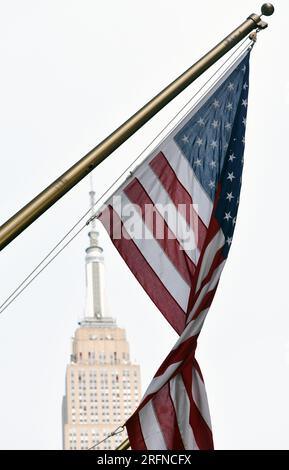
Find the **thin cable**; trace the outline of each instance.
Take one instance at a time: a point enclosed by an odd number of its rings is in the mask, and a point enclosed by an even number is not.
[[[21,287],[37,270],[44,262],[68,236],[79,224],[85,217],[90,211],[90,208],[75,224],[57,243],[49,252],[29,274],[24,279],[12,293],[6,299],[0,306],[0,310],[9,300]]]
[[[11,295],[9,296],[10,300],[7,304],[8,299],[3,303],[4,307],[0,306],[0,314],[4,312],[13,301],[29,286],[40,274],[63,250],[76,238],[87,225],[88,224],[84,224],[66,243],[61,248],[33,277],[24,286],[19,290],[20,286],[18,286],[18,288],[13,292],[17,292],[14,297],[11,299]],[[26,277],[29,279],[31,276]],[[20,284],[23,285],[23,282]]]
[[[115,436],[116,435],[121,434],[124,430],[124,426],[120,426],[117,428],[109,434],[102,440],[96,443],[96,444],[86,450],[91,450],[98,446],[110,438]]]
[[[97,217],[97,214],[91,217],[71,239],[69,239],[67,243],[39,270],[35,276],[33,275],[40,267],[52,254],[59,246],[72,232],[87,215],[92,210],[89,208],[72,227],[58,242],[31,272],[24,279],[10,295],[6,299],[0,306],[0,314],[4,312],[6,309],[38,276],[80,233],[93,219]],[[154,138],[130,164],[125,169],[120,175],[94,203],[93,207],[100,202],[103,197],[110,192],[110,191],[140,158],[163,133],[170,125],[196,97],[213,78],[236,53],[244,44],[248,39],[247,37],[222,64],[214,73],[202,86],[185,104],[178,112],[162,129]],[[209,91],[220,78],[231,66],[235,62],[233,61],[211,85],[207,92]],[[237,56],[235,59],[236,61],[248,47],[253,45],[253,41],[250,42]],[[196,106],[206,93],[203,93],[195,104]],[[184,119],[191,109],[180,119]],[[178,121],[174,127],[178,125],[180,121]],[[167,135],[165,135],[163,139],[165,139]],[[169,131],[172,132],[174,128]]]

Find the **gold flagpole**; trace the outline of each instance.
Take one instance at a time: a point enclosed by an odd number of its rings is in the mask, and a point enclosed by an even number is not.
[[[124,440],[115,450],[126,450],[130,448],[130,443],[128,438]]]
[[[251,14],[246,21],[245,21],[198,61],[150,101],[85,156],[75,164],[0,227],[0,251],[7,245],[49,208],[96,167],[124,142],[197,78],[252,31],[255,29],[263,29],[267,27],[267,23],[261,20],[261,15],[270,16],[274,13],[274,8],[269,2],[262,6],[262,15]]]

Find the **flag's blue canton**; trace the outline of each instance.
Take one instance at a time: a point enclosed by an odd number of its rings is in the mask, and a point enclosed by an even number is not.
[[[249,73],[249,58],[248,55],[242,66],[244,71],[244,78],[235,118],[230,141],[223,168],[221,178],[220,196],[217,203],[215,215],[221,227],[225,237],[226,242],[223,248],[223,256],[227,257],[231,244],[236,221],[239,202],[243,164],[243,158],[245,142],[245,132],[248,97]]]
[[[210,198],[214,200],[216,189],[224,163],[224,159],[228,149],[237,109],[241,94],[244,90],[242,86],[247,85],[246,80],[247,75],[244,71],[248,64],[248,53],[243,60],[222,84],[192,117],[176,135],[174,139],[192,166],[197,177]],[[244,116],[247,108],[243,106]]]
[[[212,201],[214,201],[218,186],[220,191],[215,215],[224,233],[226,241],[223,251],[223,256],[227,257],[232,240],[238,207],[242,172],[248,97],[249,63],[249,52],[238,66],[177,134],[174,139],[192,166],[196,176]]]

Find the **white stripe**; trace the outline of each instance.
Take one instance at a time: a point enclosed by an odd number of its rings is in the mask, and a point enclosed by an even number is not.
[[[182,439],[185,450],[199,450],[197,445],[195,439],[192,428],[190,424],[190,401],[181,376],[179,373],[177,376],[173,378],[170,382],[170,392],[172,400],[174,404],[175,411],[179,429]]]
[[[205,225],[208,227],[210,220],[213,207],[213,203],[201,185],[194,172],[187,158],[183,154],[173,139],[164,142],[162,151],[176,174],[178,179],[182,184],[190,195],[194,204],[194,208]]]
[[[174,203],[167,192],[162,185],[160,181],[151,168],[148,166],[140,171],[136,172],[135,176],[144,188],[153,202],[157,209],[168,225],[170,229],[193,262],[196,264],[199,257],[199,251],[197,247],[197,243],[194,231],[183,216],[177,209]]]
[[[113,208],[123,221],[125,229],[148,263],[157,275],[163,284],[179,305],[186,312],[190,291],[190,287],[184,280],[158,243],[153,237],[146,225],[144,224],[140,214],[135,211],[135,207],[129,200],[123,192],[119,197],[112,199]],[[133,210],[133,216],[127,220],[123,219],[124,214],[128,215]]]
[[[154,377],[145,393],[143,399],[149,395],[155,393],[162,388],[163,385],[167,383],[167,382],[181,364],[182,362],[183,361],[179,361],[168,366],[164,373],[160,376]]]
[[[209,408],[205,386],[197,370],[193,367],[192,376],[192,393],[193,399],[208,427],[211,429],[211,422]]]
[[[225,259],[214,271],[210,280],[208,283],[204,285],[193,308],[190,313],[187,320],[187,323],[192,319],[195,313],[204,297],[207,293],[209,291],[213,290],[217,284],[224,266],[225,264]]]
[[[206,249],[202,260],[202,264],[200,270],[197,283],[196,292],[198,291],[200,286],[202,282],[208,274],[210,270],[213,260],[218,250],[223,246],[225,242],[225,238],[222,230],[219,230],[208,245]]]
[[[181,344],[189,338],[193,336],[196,336],[201,330],[209,309],[204,309],[197,317],[197,318],[188,323],[185,329],[174,346],[173,350],[177,349]]]
[[[166,450],[167,448],[166,444],[164,440],[160,426],[152,404],[151,399],[139,412],[139,417],[142,433],[146,446],[148,450]]]
[[[205,309],[192,321],[188,324],[183,332],[172,349],[172,350],[176,350],[181,344],[189,338],[196,335],[200,332],[204,322],[209,309]],[[167,368],[163,374],[158,376],[154,377],[146,391],[143,397],[143,400],[148,396],[155,393],[162,388],[182,363],[182,361],[174,363],[167,367]]]

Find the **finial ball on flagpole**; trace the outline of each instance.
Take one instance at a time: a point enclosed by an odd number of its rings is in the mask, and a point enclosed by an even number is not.
[[[266,16],[271,16],[274,12],[274,7],[273,5],[269,3],[266,3],[262,5],[261,10],[262,14]]]

